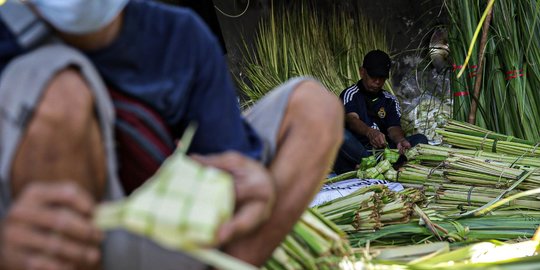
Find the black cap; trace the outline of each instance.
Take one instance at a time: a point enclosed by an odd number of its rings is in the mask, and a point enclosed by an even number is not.
[[[373,50],[369,52],[364,56],[363,64],[363,68],[365,68],[369,76],[374,77],[378,77],[387,78],[389,77],[389,73],[391,66],[391,60],[388,54],[380,50]]]

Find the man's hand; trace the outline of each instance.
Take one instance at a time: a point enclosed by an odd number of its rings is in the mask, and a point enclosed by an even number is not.
[[[406,153],[404,152],[412,147],[409,141],[405,139],[402,139],[397,145],[398,150],[401,155],[402,155]]]
[[[376,148],[378,149],[386,147],[387,143],[386,144],[386,139],[384,134],[378,130],[370,128],[366,135],[367,135],[371,145]]]
[[[91,224],[91,215],[94,205],[90,195],[73,184],[34,183],[27,187],[13,204],[0,229],[0,269],[91,269],[97,266],[100,261],[99,245],[102,239],[102,233]]]
[[[235,213],[232,219],[220,227],[218,234],[218,239],[220,244],[224,244],[238,237],[251,232],[263,223],[270,216],[274,203],[276,195],[276,189],[274,180],[265,167],[258,162],[242,155],[236,152],[227,152],[222,154],[206,156],[193,155],[193,158],[204,165],[211,166],[221,169],[231,174],[234,179],[236,202]]]

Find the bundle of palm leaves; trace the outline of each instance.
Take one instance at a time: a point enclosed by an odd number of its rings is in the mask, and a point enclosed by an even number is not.
[[[489,1],[481,0],[464,1],[460,0],[456,1],[444,1],[450,17],[449,35],[451,51],[455,72],[452,76],[452,87],[454,99],[454,119],[463,121],[467,121],[471,103],[473,99],[474,85],[477,76],[482,75],[481,85],[475,124],[493,131],[522,138],[527,140],[536,142],[540,141],[540,70],[538,62],[540,58],[540,6],[537,0],[518,1],[508,0]],[[482,22],[482,16],[489,4],[493,4],[492,17],[485,45],[485,53],[482,66],[478,60],[479,47],[477,38]],[[463,65],[468,54],[471,60],[468,65]],[[458,72],[462,72],[464,76],[458,77]]]
[[[383,28],[369,21],[361,14],[359,7],[353,12],[345,12],[336,7],[331,12],[319,10],[317,2],[307,1],[296,1],[286,6],[272,6],[269,17],[261,21],[252,48],[246,43],[244,56],[240,70],[241,76],[237,77],[238,84],[243,95],[247,98],[244,105],[253,103],[273,88],[294,76],[311,76],[317,78],[325,86],[333,92],[338,93],[358,80],[363,57],[367,52],[373,49],[389,50]],[[391,89],[390,83],[386,83],[386,89]],[[353,6],[358,4],[350,1]]]

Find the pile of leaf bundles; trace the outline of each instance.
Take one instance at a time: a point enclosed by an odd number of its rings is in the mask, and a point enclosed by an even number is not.
[[[443,136],[443,142],[460,148],[478,150],[482,150],[488,152],[499,153],[529,157],[540,157],[540,141],[538,142],[529,141],[510,136],[497,133],[469,124],[457,121],[451,120],[441,129],[437,129],[436,132]]]
[[[331,221],[335,223],[339,228],[347,233],[362,231],[366,232],[375,230],[387,225],[406,222],[410,219],[414,204],[422,201],[424,198],[423,194],[417,189],[408,189],[398,192],[393,192],[383,185],[374,185],[359,189],[351,194],[333,200],[314,208]]]
[[[522,191],[533,190],[540,187],[540,171],[537,166],[540,161],[536,158],[469,150],[425,145],[418,145],[410,150],[407,155],[412,162],[402,167],[399,173],[399,181],[406,186],[419,188],[423,189],[429,202],[428,208],[438,211],[441,215],[452,216],[466,213],[487,204],[493,203],[503,198],[511,196]],[[490,214],[495,215],[502,215],[519,213],[529,216],[539,216],[540,200],[536,195],[531,194],[511,201]],[[416,160],[419,164],[413,164]]]
[[[316,211],[312,209],[308,209],[294,227],[292,231],[274,252],[270,260],[264,265],[263,269],[271,270],[292,269],[305,269],[309,270],[322,269],[337,269],[344,263],[353,261],[352,252],[344,233],[331,222]]]
[[[538,158],[519,155],[496,153],[489,151],[462,149],[454,147],[438,146],[424,144],[420,144],[406,152],[407,159],[410,161],[417,161],[427,166],[436,166],[447,159],[450,155],[456,155],[481,158],[481,159],[492,162],[500,162],[509,164],[527,166],[540,168],[540,159]]]
[[[500,241],[515,241],[519,239],[530,239],[534,234],[536,229],[540,224],[540,217],[530,217],[521,215],[516,213],[506,216],[490,216],[463,218],[458,220],[447,219],[447,218],[441,220],[434,218],[432,221],[437,230],[436,234],[416,218],[412,219],[406,223],[390,225],[371,233],[359,232],[350,233],[348,236],[350,243],[353,248],[364,247],[369,241],[370,246],[403,246],[407,245],[429,243],[435,241],[445,240],[452,243],[452,246],[461,246],[465,243],[475,243],[481,241],[499,240]],[[435,210],[423,209],[427,215],[439,215]]]
[[[422,184],[445,183],[450,183],[474,186],[483,186],[499,188],[508,188],[515,184],[517,189],[526,190],[540,187],[540,171],[538,168],[515,165],[501,162],[487,161],[481,158],[469,157],[452,154],[446,160],[439,163],[439,165],[432,167],[415,164],[406,164],[400,170],[398,179],[402,183]]]

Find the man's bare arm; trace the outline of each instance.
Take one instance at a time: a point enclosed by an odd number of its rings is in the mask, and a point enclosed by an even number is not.
[[[404,154],[405,150],[409,149],[411,148],[411,144],[406,140],[404,132],[400,126],[395,126],[388,128],[388,134],[390,139],[396,144],[400,154]]]

